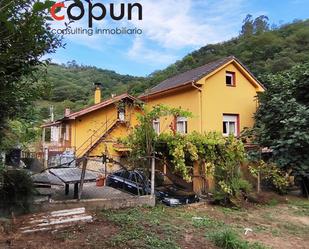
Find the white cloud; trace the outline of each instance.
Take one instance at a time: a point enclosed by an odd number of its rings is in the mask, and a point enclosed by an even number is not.
[[[145,45],[144,40],[140,38],[136,38],[133,43],[132,47],[129,50],[127,54],[130,58],[134,60],[134,59],[141,60],[148,63],[157,64],[169,64],[174,62],[177,58],[177,56],[173,54],[164,52],[161,50],[156,50],[148,48]]]
[[[94,26],[101,28],[106,27],[110,28],[115,26],[134,27],[143,29],[143,35],[134,37],[130,36],[96,35],[91,36],[85,35],[78,35],[66,36],[67,41],[77,44],[102,52],[111,48],[119,50],[133,61],[145,62],[145,63],[165,66],[173,62],[180,57],[184,50],[189,51],[193,50],[210,43],[214,43],[223,41],[235,36],[240,28],[241,21],[247,13],[243,13],[245,0],[134,0],[115,0],[110,2],[118,3],[139,1],[143,7],[143,20],[126,21],[116,22],[109,19],[104,19],[104,21],[95,21]],[[72,25],[72,27],[88,27],[88,22],[87,9],[84,18]],[[127,43],[126,47],[118,47],[119,41],[125,38]],[[108,0],[105,6],[108,6]]]
[[[134,25],[143,29],[143,38],[137,38],[129,50],[128,54],[131,58],[136,60],[145,58],[146,53],[148,58],[151,58],[155,61],[163,62],[166,65],[170,63],[170,58],[175,58],[179,50],[186,48],[192,49],[200,47],[210,43],[214,43],[223,41],[237,35],[237,31],[235,32],[241,21],[245,15],[242,11],[244,0],[175,0],[141,0],[143,7],[143,21],[133,21]],[[151,50],[148,46],[147,40],[157,44],[160,50]]]

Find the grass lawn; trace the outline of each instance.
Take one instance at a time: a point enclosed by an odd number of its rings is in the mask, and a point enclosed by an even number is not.
[[[172,208],[161,205],[151,208],[146,207],[117,210],[98,210],[93,213],[95,219],[94,223],[84,224],[52,232],[44,232],[32,234],[22,235],[17,232],[12,232],[0,238],[0,248],[6,245],[11,248],[124,248],[162,248],[166,249],[187,248],[206,248],[247,249],[278,248],[282,249],[291,248],[309,248],[309,201],[289,196],[284,202],[274,199],[270,201],[268,205],[258,206],[252,206],[247,209],[231,209],[202,203]],[[245,229],[249,230],[245,236]]]

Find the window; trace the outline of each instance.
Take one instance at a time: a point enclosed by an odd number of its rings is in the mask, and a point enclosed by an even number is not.
[[[122,178],[129,179],[130,175],[130,172],[128,171],[124,171],[122,175]]]
[[[59,142],[60,130],[61,129],[60,126],[51,126],[51,137],[50,141],[53,142]]]
[[[160,133],[160,120],[159,119],[155,119],[154,121],[153,119],[153,128],[157,135],[158,134]]]
[[[125,107],[126,106],[122,105],[118,107],[118,119],[121,121],[125,121]]]
[[[67,123],[66,125],[65,138],[66,141],[69,141],[70,139],[70,127]]]
[[[232,135],[237,136],[238,134],[238,123],[239,119],[238,115],[223,115],[223,135],[225,136]]]
[[[113,174],[114,176],[118,176],[121,177],[124,171],[120,170],[122,171],[118,171]]]
[[[235,73],[233,72],[228,72],[227,70],[226,75],[226,85],[229,86],[235,86]]]
[[[187,133],[187,118],[183,117],[177,117],[176,124],[176,131],[180,133],[185,134]]]

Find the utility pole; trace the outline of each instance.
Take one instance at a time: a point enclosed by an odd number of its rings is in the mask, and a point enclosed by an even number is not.
[[[50,121],[53,122],[54,122],[54,106],[50,106]]]

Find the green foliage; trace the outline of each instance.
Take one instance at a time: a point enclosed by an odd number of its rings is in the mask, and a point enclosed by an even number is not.
[[[190,170],[187,165],[188,159],[190,162],[198,160],[197,148],[187,136],[178,133],[174,134],[168,133],[161,133],[158,138],[157,146],[156,151],[163,155],[166,158],[170,158],[170,163],[174,166],[174,170],[182,175],[186,181],[191,181]]]
[[[18,118],[20,119],[10,120],[8,122],[5,131],[5,137],[2,139],[1,144],[2,149],[6,150],[11,148],[18,147],[18,146],[24,149],[25,149],[29,146],[28,145],[35,141],[40,137],[41,131],[39,127],[38,121],[34,118],[30,119],[26,119]]]
[[[240,180],[239,167],[244,158],[244,148],[242,142],[236,138],[232,136],[225,138],[219,133],[213,132],[201,134],[194,132],[188,135],[167,133],[162,133],[158,136],[154,131],[152,125],[153,120],[163,115],[171,114],[184,116],[190,114],[185,112],[180,113],[181,110],[158,106],[148,113],[139,117],[140,124],[126,140],[126,144],[132,149],[131,156],[135,160],[151,155],[154,151],[169,161],[171,166],[174,166],[174,171],[180,173],[187,182],[191,181],[190,167],[187,166],[195,161],[205,164],[206,175],[215,177],[219,190],[226,195],[236,196],[240,191],[248,192],[250,187],[244,180]],[[147,140],[152,141],[150,145],[147,145]],[[234,179],[239,179],[238,183]]]
[[[260,34],[264,32],[269,31],[269,25],[268,21],[269,21],[268,17],[264,15],[262,15],[258,17],[253,20],[251,15],[249,13],[243,21],[243,25],[240,34],[247,37],[256,34]]]
[[[155,151],[156,145],[158,142],[158,137],[153,128],[153,120],[157,119],[164,116],[179,116],[188,117],[192,114],[179,108],[174,108],[162,105],[158,105],[149,110],[144,107],[143,114],[139,115],[138,118],[139,124],[127,138],[123,142],[129,146],[133,150],[130,154],[130,159],[134,162],[135,166],[140,166],[145,165],[141,159],[145,160],[149,160],[149,158],[153,155]]]
[[[147,236],[146,239],[146,248],[153,249],[169,248],[170,249],[180,249],[180,248],[172,239],[162,240],[161,238],[151,235],[153,236]]]
[[[122,245],[131,248],[148,248],[150,249],[163,248],[180,249],[175,240],[175,232],[177,232],[176,228],[171,226],[170,222],[164,222],[166,216],[167,218],[166,208],[159,205],[153,208],[140,208],[126,209],[115,211],[102,211],[99,215],[103,216],[121,228],[117,234],[111,238],[111,242],[107,242],[113,247],[116,246],[120,247]],[[158,233],[158,229],[160,229],[160,237],[155,234]]]
[[[47,75],[45,78],[48,86],[44,96],[44,100],[51,101],[53,105],[55,101],[60,102],[66,100],[70,100],[74,105],[73,109],[77,109],[88,105],[92,99],[93,82],[97,81],[103,83],[103,97],[107,98],[113,93],[119,94],[125,92],[135,95],[139,95],[149,88],[168,78],[212,61],[226,56],[233,55],[240,59],[255,75],[262,82],[268,87],[270,83],[265,79],[267,75],[272,72],[280,72],[289,69],[297,63],[303,63],[309,60],[309,32],[308,27],[309,21],[298,21],[291,24],[286,24],[270,30],[267,16],[260,16],[254,19],[250,14],[244,21],[240,36],[225,42],[216,44],[209,44],[189,54],[182,59],[162,70],[155,71],[147,77],[135,77],[127,75],[120,75],[113,71],[99,69],[95,67],[80,65],[75,61],[71,61],[66,64],[59,65],[53,64],[47,67]],[[56,117],[63,114],[62,109],[56,110]]]
[[[279,193],[286,193],[287,191],[288,184],[288,180],[285,175],[276,164],[272,163],[266,163],[262,160],[256,162],[252,162],[249,166],[249,170],[252,175],[257,178],[259,176],[261,180],[265,180],[270,182]]]
[[[220,248],[225,249],[265,249],[265,247],[258,243],[250,243],[241,239],[237,233],[230,229],[226,229],[224,230],[220,230],[209,235],[210,239],[214,242],[214,244]]]
[[[244,20],[244,24],[249,24],[239,37],[230,40],[222,43],[207,45],[189,54],[180,60],[163,70],[157,71],[151,74],[149,78],[145,79],[144,89],[151,87],[168,78],[188,70],[202,65],[212,61],[226,56],[233,55],[239,59],[253,72],[256,77],[268,87],[268,82],[263,80],[266,74],[273,72],[280,72],[289,69],[297,63],[304,63],[309,60],[309,45],[308,28],[309,20],[303,21],[296,21],[291,24],[285,24],[279,27],[276,27],[270,30],[267,16],[261,16],[253,20],[250,15]],[[249,35],[242,35],[246,33]]]
[[[8,119],[13,119],[25,115],[34,100],[39,97],[43,87],[43,82],[37,79],[41,77],[38,65],[44,65],[40,58],[47,53],[53,53],[61,44],[61,39],[49,30],[49,26],[47,22],[48,15],[45,5],[41,8],[32,8],[37,1],[33,0],[2,0],[0,3],[0,42],[1,46],[0,51],[0,107],[1,111],[0,116],[0,136],[3,137],[5,128],[6,128]]]
[[[33,195],[35,194],[35,189],[31,178],[27,172],[22,170],[11,170],[3,169],[0,173],[0,211],[4,214],[8,214],[12,211],[22,212],[26,212],[30,211],[33,199]]]
[[[309,128],[308,124],[309,116],[309,63],[296,66],[286,72],[274,75],[268,75],[267,80],[269,87],[267,91],[259,96],[260,105],[255,116],[256,120],[256,124],[254,129],[256,141],[263,146],[273,149],[273,156],[272,160],[282,169],[287,171],[291,169],[294,175],[303,177],[309,173],[309,156],[308,152],[309,144]]]
[[[102,83],[102,95],[103,99],[110,98],[111,94],[120,94],[125,92],[129,92],[133,94],[138,94],[142,92],[138,90],[138,86],[144,82],[144,78],[118,74],[113,71],[100,69],[92,66],[79,65],[76,61],[70,61],[65,64],[60,65],[54,64],[50,64],[46,71],[47,73],[43,80],[48,86],[43,97],[44,100],[49,102],[51,106],[56,104],[54,103],[64,103],[64,101],[70,101],[70,107],[74,110],[79,109],[93,103],[94,82],[98,82]],[[57,108],[55,111],[56,116],[59,117],[64,114],[62,108]]]
[[[241,175],[242,174],[238,173],[232,177],[228,179],[218,181],[218,179],[217,180],[217,188],[214,194],[214,197],[215,203],[226,206],[227,205],[233,205],[237,207],[246,197],[248,193],[252,190],[252,185],[246,180],[241,178]],[[226,176],[227,172],[221,172],[222,175],[218,175],[217,178],[224,178]]]
[[[199,219],[193,219],[193,226],[196,228],[203,228],[216,230],[224,227],[225,225],[225,223],[221,221],[214,219],[211,218],[207,216],[203,217],[199,217]]]
[[[244,179],[240,178],[233,178],[231,181],[231,188],[233,192],[234,195],[236,195],[243,192],[244,193],[250,193],[248,192],[252,191],[252,186],[249,182]]]
[[[233,178],[233,176],[238,174],[239,166],[244,157],[244,149],[242,143],[232,136],[225,138],[219,133],[213,132],[201,134],[194,132],[188,135],[163,133],[158,138],[156,150],[169,159],[172,164],[175,168],[175,171],[181,173],[185,180],[190,181],[191,179],[189,172],[188,163],[195,161],[198,161],[205,164],[206,174],[210,176],[214,175],[217,182],[225,182]]]
[[[294,210],[294,213],[301,216],[305,216],[309,217],[309,201],[307,200],[291,200],[290,199],[289,204],[292,210]]]

